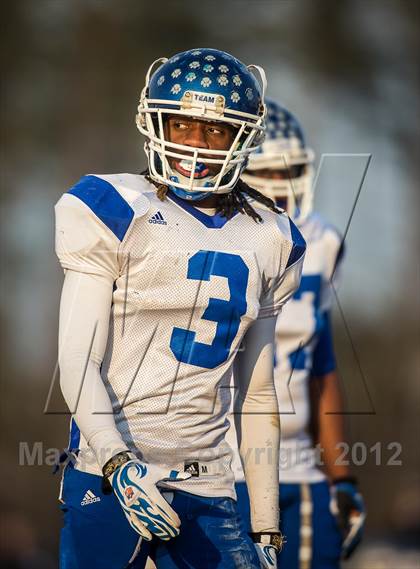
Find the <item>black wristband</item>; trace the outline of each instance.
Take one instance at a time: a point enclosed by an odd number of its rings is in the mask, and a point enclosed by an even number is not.
[[[132,459],[130,455],[126,450],[115,455],[110,459],[106,462],[102,469],[103,477],[109,478],[119,467]]]
[[[254,543],[258,543],[266,545],[271,545],[279,552],[281,551],[284,544],[286,540],[281,532],[249,532],[249,535]]]

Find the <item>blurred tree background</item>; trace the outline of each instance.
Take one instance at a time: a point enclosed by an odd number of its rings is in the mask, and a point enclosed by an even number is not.
[[[369,511],[368,538],[364,549],[348,567],[419,567],[418,551],[412,550],[420,518],[420,492],[418,443],[420,390],[419,373],[419,265],[417,252],[419,197],[419,3],[415,0],[212,0],[193,1],[97,0],[16,0],[2,5],[1,170],[2,234],[1,450],[3,483],[0,488],[4,522],[0,560],[21,554],[32,567],[54,567],[61,520],[56,500],[60,480],[47,465],[19,467],[19,443],[41,441],[44,449],[66,446],[68,419],[56,385],[49,408],[56,413],[43,413],[52,380],[56,379],[57,317],[62,274],[54,257],[54,204],[62,193],[84,173],[138,171],[145,166],[143,143],[133,124],[136,104],[148,65],[155,59],[194,47],[216,47],[230,52],[245,62],[263,65],[269,78],[269,95],[280,99],[302,119],[310,144],[323,159],[316,186],[316,205],[343,233],[348,223],[368,153],[373,156],[346,237],[347,259],[335,314],[337,357],[350,412],[351,441],[382,445],[382,462],[376,466],[374,453],[368,453],[366,464],[354,467],[365,492]],[[401,466],[386,465],[393,453],[386,446],[395,441],[402,445]]]

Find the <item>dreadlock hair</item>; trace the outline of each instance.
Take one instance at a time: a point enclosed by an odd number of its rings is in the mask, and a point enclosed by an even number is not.
[[[238,212],[249,215],[254,221],[258,223],[262,222],[262,218],[256,210],[252,206],[248,198],[263,204],[267,208],[276,213],[280,214],[283,211],[277,207],[274,201],[255,189],[251,187],[243,181],[239,179],[232,191],[226,194],[220,194],[216,211],[228,219],[230,219]],[[157,196],[161,201],[165,200],[169,189],[167,185],[158,183],[151,178],[148,169],[140,173],[151,183],[157,188]]]
[[[277,207],[274,201],[263,194],[254,188],[251,187],[243,181],[239,179],[232,191],[227,194],[220,194],[219,203],[216,210],[229,220],[238,210],[241,213],[249,215],[254,221],[258,223],[262,222],[262,218],[256,210],[252,206],[248,198],[262,204],[273,212],[280,214],[283,211]]]

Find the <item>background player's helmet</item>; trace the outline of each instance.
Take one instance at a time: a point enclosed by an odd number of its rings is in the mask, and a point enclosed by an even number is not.
[[[272,100],[267,98],[266,137],[264,143],[250,156],[248,166],[242,177],[245,182],[278,202],[285,202],[285,208],[291,217],[298,222],[302,222],[312,210],[313,194],[312,190],[314,151],[306,146],[304,134],[298,121],[294,115],[284,107]],[[261,169],[276,170],[286,170],[290,173],[287,179],[264,178],[253,173]]]
[[[246,66],[228,53],[208,48],[200,48],[182,52],[170,58],[160,58],[152,64],[146,76],[146,84],[141,94],[136,119],[137,128],[146,136],[145,150],[148,157],[150,175],[156,182],[167,185],[179,196],[189,199],[199,199],[211,193],[227,193],[232,190],[247,162],[248,156],[264,139],[264,119],[266,111],[263,101],[266,84],[265,74],[262,68],[252,65]],[[205,120],[227,123],[235,128],[235,138],[229,150],[211,150],[173,143],[165,140],[164,129],[165,119],[171,115],[179,115]],[[220,164],[220,171],[215,175],[203,176],[205,164]],[[185,176],[171,168],[168,157],[179,160]],[[259,71],[261,85],[257,80],[251,70]],[[156,63],[161,65],[153,72]]]

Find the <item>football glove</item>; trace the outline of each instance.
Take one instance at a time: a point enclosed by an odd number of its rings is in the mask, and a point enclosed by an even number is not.
[[[190,477],[189,473],[169,470],[159,466],[144,463],[128,453],[120,453],[104,466],[104,475],[109,481],[131,527],[146,540],[150,541],[154,535],[165,541],[179,535],[180,527],[180,519],[160,493],[157,484],[162,481],[185,480]]]
[[[255,545],[260,564],[261,569],[277,569],[277,554],[281,551],[284,539],[280,532],[276,533],[263,533],[265,532],[257,533],[251,532],[250,536]]]
[[[348,559],[359,544],[362,538],[366,516],[365,508],[363,499],[357,488],[357,483],[355,479],[351,478],[343,478],[334,481],[331,488],[331,497],[330,508],[337,521],[343,537],[342,554],[342,559]]]
[[[260,543],[255,543],[255,545],[260,563],[261,569],[277,569],[277,549],[273,545],[269,545]]]

